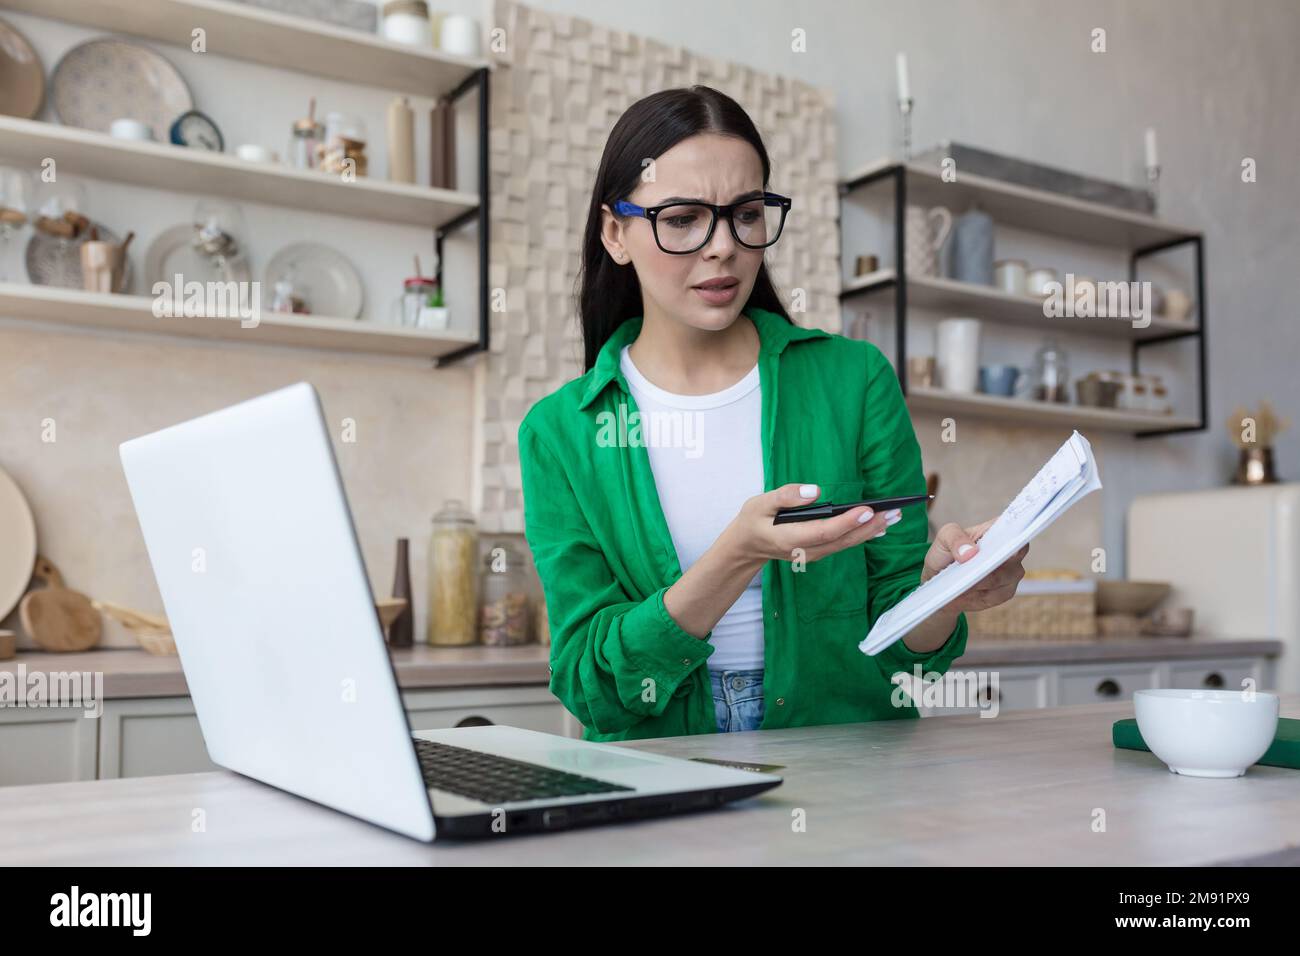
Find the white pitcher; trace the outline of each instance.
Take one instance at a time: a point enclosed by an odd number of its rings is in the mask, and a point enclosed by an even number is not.
[[[905,223],[906,238],[905,245],[905,266],[909,276],[932,276],[938,274],[938,253],[947,240],[953,226],[953,218],[949,210],[941,206],[926,209],[918,205],[909,205],[906,210]]]

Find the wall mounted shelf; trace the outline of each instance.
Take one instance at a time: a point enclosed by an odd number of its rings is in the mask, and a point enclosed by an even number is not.
[[[1133,432],[1138,438],[1206,429],[1208,410],[1204,241],[1201,233],[1139,213],[961,172],[954,181],[945,181],[937,168],[882,159],[859,170],[839,184],[841,203],[860,190],[883,184],[892,186],[894,266],[843,283],[841,301],[872,294],[892,296],[895,319],[894,358],[902,392],[916,408],[933,408],[942,401],[943,408],[1024,422],[1072,422]],[[979,394],[949,393],[933,389],[910,389],[907,379],[907,327],[909,305],[955,311],[989,321],[1044,330],[1054,327],[1077,333],[1129,340],[1131,372],[1139,374],[1142,349],[1173,340],[1190,339],[1196,343],[1198,418],[1125,412],[1079,405],[1054,405]],[[1128,320],[1051,318],[1043,314],[1042,300],[933,276],[910,277],[905,269],[906,213],[909,204],[942,205],[956,212],[977,204],[995,223],[1076,241],[1117,247],[1129,253],[1129,281],[1137,281],[1142,261],[1172,249],[1190,246],[1195,260],[1194,322],[1174,322],[1153,317],[1150,326],[1136,330]]]
[[[1058,424],[1065,427],[1092,427],[1110,431],[1137,432],[1154,429],[1195,427],[1197,421],[1171,416],[1001,397],[978,393],[961,393],[926,387],[914,386],[907,392],[907,403],[912,409],[936,412],[945,415],[969,414],[1011,422],[1034,424]]]
[[[0,115],[0,141],[5,157],[38,168],[43,158],[54,157],[61,172],[154,188],[199,193],[231,199],[258,202],[322,213],[433,228],[443,225],[478,207],[479,194],[400,183],[362,176],[350,182],[329,174],[268,163],[251,163],[230,155],[160,143],[121,140],[99,132]]]
[[[206,52],[346,82],[431,97],[446,95],[486,65],[485,61],[392,42],[376,35],[226,0],[1,0],[0,7],[98,29],[156,40],[190,49],[193,30],[202,27],[206,32]]]
[[[83,328],[157,334],[197,340],[219,340],[257,344],[264,343],[354,353],[441,359],[473,345],[478,337],[451,332],[436,333],[373,322],[263,311],[256,327],[244,328],[238,317],[157,317],[152,313],[153,298],[146,296],[94,293],[68,289],[0,282],[0,315]]]

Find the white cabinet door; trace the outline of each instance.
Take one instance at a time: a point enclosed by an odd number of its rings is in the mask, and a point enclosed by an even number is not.
[[[78,708],[0,708],[0,786],[51,783],[95,779],[98,718],[85,716],[85,710]]]
[[[488,724],[506,725],[565,736],[567,730],[566,711],[546,686],[518,686],[444,690],[411,690],[403,693],[404,704],[413,731]]]
[[[922,717],[967,714],[993,710],[992,700],[997,697],[997,711],[1042,708],[1050,705],[1050,676],[1047,672],[1031,668],[993,668],[988,670],[960,670],[947,672],[942,680],[947,686],[941,691],[937,686],[921,692],[923,696],[918,705],[918,711]]]
[[[1090,703],[1110,702],[1131,699],[1135,690],[1159,687],[1159,664],[1154,662],[1149,664],[1077,665],[1060,668],[1058,672],[1058,690],[1057,705],[1062,706]]]
[[[1253,659],[1221,659],[1215,660],[1170,662],[1167,687],[1183,689],[1210,689],[1243,690],[1243,681],[1253,680],[1255,690],[1265,690],[1261,662]]]
[[[198,722],[189,696],[163,698],[121,699],[106,702],[100,734],[99,749],[100,757],[99,778],[133,777],[209,771],[221,769],[209,760]]]

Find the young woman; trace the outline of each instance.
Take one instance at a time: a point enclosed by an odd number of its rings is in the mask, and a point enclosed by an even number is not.
[[[969,561],[990,521],[972,528],[946,524],[930,545],[924,505],[876,514],[863,506],[834,518],[774,525],[776,510],[823,500],[841,502],[925,493],[920,451],[894,371],[875,345],[793,325],[763,264],[764,249],[779,239],[792,200],[768,191],[769,159],[753,122],[733,98],[700,86],[659,92],[631,105],[610,133],[597,174],[584,239],[578,294],[586,373],[535,404],[518,430],[527,537],[543,585],[551,632],[551,689],[584,726],[586,739],[611,740],[914,717],[918,712],[889,679],[896,671],[943,672],[966,646],[966,611],[999,605],[1015,592],[1027,548],[875,658],[857,648],[881,613],[952,561]]]

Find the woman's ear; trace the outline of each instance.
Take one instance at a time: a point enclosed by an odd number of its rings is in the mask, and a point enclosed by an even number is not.
[[[622,224],[607,204],[601,203],[602,217],[601,240],[612,259],[619,264],[626,264],[630,259],[629,254],[622,241]]]

